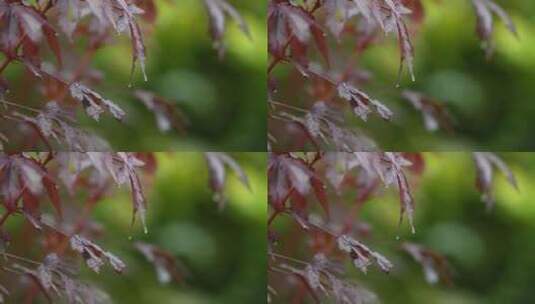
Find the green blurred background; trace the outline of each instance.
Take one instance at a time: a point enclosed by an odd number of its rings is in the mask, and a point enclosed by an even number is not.
[[[509,185],[503,175],[496,173],[495,178],[495,188],[496,206],[488,213],[475,187],[475,169],[470,153],[437,153],[431,152],[426,154],[426,168],[422,177],[414,179],[413,191],[415,202],[415,234],[411,233],[406,220],[399,227],[399,198],[394,190],[388,190],[385,195],[376,197],[364,204],[361,210],[361,219],[371,227],[371,237],[361,239],[366,245],[384,255],[395,265],[390,275],[384,273],[372,266],[366,275],[360,272],[346,259],[347,278],[377,293],[380,303],[471,304],[494,303],[535,303],[535,295],[532,284],[535,280],[535,220],[535,187],[535,153],[505,153],[499,154],[508,162],[518,181],[519,192]],[[430,285],[425,281],[422,269],[410,256],[396,249],[404,240],[422,244],[444,254],[449,260],[452,270],[452,287],[445,284]],[[296,224],[286,225],[284,220],[276,230],[283,236],[281,247],[288,240],[283,237],[300,231]],[[300,254],[274,250],[285,254],[307,260],[311,254],[309,250]],[[348,203],[354,201],[355,193],[347,194],[340,199]],[[289,303],[283,292],[282,298],[273,297],[276,303]],[[290,242],[289,248],[309,248],[304,244],[298,246]],[[318,206],[317,214],[324,214]],[[272,277],[282,281],[281,275]]]
[[[507,30],[499,18],[495,16],[495,31],[493,35],[496,45],[494,56],[487,60],[475,31],[476,16],[469,0],[440,1],[424,0],[426,16],[414,39],[415,49],[415,68],[416,82],[412,83],[405,73],[400,88],[421,91],[445,103],[454,118],[455,133],[450,135],[443,131],[432,133],[425,131],[420,114],[398,96],[399,90],[395,88],[399,63],[398,47],[393,38],[387,45],[381,44],[373,47],[363,55],[363,65],[375,74],[368,91],[380,100],[386,101],[396,114],[393,123],[385,123],[376,119],[366,126],[374,138],[387,150],[435,151],[457,150],[461,148],[514,151],[532,151],[535,147],[532,135],[535,130],[535,105],[534,101],[535,87],[535,2],[526,0],[494,0],[505,9],[515,22],[518,32],[518,39]],[[355,124],[363,124],[355,120]]]
[[[97,131],[112,143],[114,148],[132,151],[206,150],[219,151],[264,151],[266,141],[266,84],[265,67],[267,62],[265,17],[267,4],[266,0],[258,1],[236,0],[231,1],[250,27],[251,39],[244,35],[232,19],[227,19],[227,30],[224,38],[227,48],[225,57],[220,60],[209,36],[209,20],[202,1],[195,0],[157,1],[157,17],[154,26],[144,24],[147,49],[147,72],[149,81],[145,83],[138,72],[133,87],[147,89],[176,102],[177,106],[183,110],[190,121],[186,137],[175,133],[163,134],[159,132],[152,114],[141,104],[115,88],[120,87],[127,89],[130,75],[130,45],[128,41],[99,51],[95,65],[104,72],[109,90],[101,91],[112,100],[120,100],[128,115],[126,127],[110,119],[104,124],[98,124]]]
[[[94,274],[84,266],[83,280],[91,280],[111,295],[114,303],[189,303],[193,304],[226,303],[261,303],[265,301],[266,271],[266,227],[265,222],[267,214],[266,189],[266,155],[261,153],[236,153],[232,154],[249,176],[251,191],[244,187],[235,175],[229,172],[226,190],[228,201],[226,207],[220,212],[212,198],[212,193],[209,189],[207,167],[201,153],[157,153],[158,166],[152,186],[146,186],[148,205],[148,234],[144,234],[139,224],[130,229],[131,213],[131,196],[126,190],[99,203],[93,214],[95,219],[101,223],[105,230],[102,239],[95,240],[98,244],[122,258],[127,263],[127,272],[119,276],[108,268],[100,274]],[[139,240],[151,243],[169,251],[186,267],[188,274],[184,284],[160,285],[153,267],[143,256],[133,249],[132,243]]]

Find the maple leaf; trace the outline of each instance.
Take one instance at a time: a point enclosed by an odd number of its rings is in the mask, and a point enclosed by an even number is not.
[[[376,295],[372,292],[360,286],[353,284],[340,280],[333,276],[328,276],[332,286],[334,296],[337,304],[352,304],[377,303],[378,299]]]
[[[116,119],[121,120],[125,117],[125,112],[118,106],[111,101],[102,97],[101,95],[97,93],[85,86],[81,84],[77,83],[70,84],[70,92],[73,98],[81,102],[86,112],[89,116],[97,121],[99,120],[101,114],[105,111],[107,111],[113,115]]]
[[[22,57],[28,60],[39,63],[37,55],[40,41],[45,38],[50,48],[53,52],[61,66],[62,58],[56,32],[45,18],[42,13],[37,10],[33,7],[22,3],[10,2],[1,1],[0,5],[0,44],[4,52],[10,57],[16,57],[18,47],[22,44],[23,48]]]
[[[132,48],[132,60],[131,77],[135,69],[136,63],[139,63],[145,81],[147,81],[147,76],[145,70],[145,62],[146,58],[145,51],[145,47],[141,30],[135,18],[135,15],[144,13],[143,11],[133,4],[129,4],[124,0],[101,0],[103,1],[89,0],[88,4],[90,11],[96,16],[103,26],[102,30],[106,27],[110,25],[119,32],[127,30],[130,36]]]
[[[156,271],[157,277],[159,282],[163,284],[171,283],[171,281],[178,282],[182,282],[182,275],[180,274],[179,267],[174,256],[169,252],[154,245],[142,242],[136,242],[134,245],[137,250],[151,263],[152,263]]]
[[[250,188],[248,177],[236,161],[226,154],[221,152],[205,152],[205,156],[208,166],[210,177],[210,186],[214,194],[214,200],[219,204],[219,208],[223,208],[226,200],[224,193],[224,188],[226,181],[226,166],[232,169],[238,176],[241,183],[248,188]]]
[[[392,263],[382,255],[370,249],[366,246],[360,242],[347,235],[343,235],[337,238],[338,248],[341,250],[349,253],[354,265],[363,272],[366,273],[368,267],[374,263],[384,272],[389,273],[393,267]]]
[[[447,109],[444,105],[435,100],[430,97],[418,92],[408,90],[402,91],[402,97],[408,101],[415,109],[421,112],[424,120],[424,124],[425,128],[429,131],[435,131],[440,127],[450,132],[452,131],[452,124],[450,115]]]
[[[109,183],[109,176],[118,186],[128,184],[132,197],[133,214],[132,219],[132,226],[137,216],[140,219],[145,233],[147,233],[146,217],[147,205],[141,181],[138,174],[137,169],[144,166],[144,162],[137,158],[134,153],[124,152],[110,153],[112,152],[87,152],[85,153],[61,153],[58,156],[64,167],[60,175],[67,188],[72,187],[82,171],[88,168],[93,167],[98,173],[95,178],[96,182],[96,191],[95,195],[101,195],[99,194]],[[71,166],[75,168],[74,172],[70,171]]]
[[[474,152],[473,156],[475,163],[477,172],[476,181],[476,185],[482,196],[482,200],[485,202],[487,210],[492,209],[495,203],[493,192],[494,167],[498,169],[506,176],[508,182],[516,189],[518,189],[518,187],[515,176],[509,168],[496,154],[488,152]]]
[[[126,266],[123,261],[113,254],[104,250],[99,246],[87,239],[79,235],[73,235],[70,239],[70,243],[71,249],[81,254],[84,259],[88,267],[95,272],[99,273],[102,266],[107,262],[109,263],[116,272],[121,273],[123,272]]]
[[[270,179],[270,186],[268,190],[270,199],[269,202],[276,210],[280,210],[284,208],[285,201],[294,190],[302,196],[307,195],[311,187],[311,178],[313,177],[313,173],[306,165],[303,161],[286,155],[282,155],[270,154],[270,157],[268,167],[268,175]]]
[[[210,32],[214,43],[214,47],[218,52],[221,58],[224,54],[225,49],[223,41],[223,35],[225,30],[226,16],[230,16],[235,22],[237,22],[242,32],[251,39],[249,28],[247,24],[237,10],[225,0],[203,0],[210,18]]]
[[[404,242],[401,246],[402,250],[408,253],[414,260],[420,264],[424,273],[425,279],[429,284],[436,284],[441,280],[445,282],[446,284],[451,285],[451,274],[447,260],[444,256],[430,249],[414,243]]]
[[[24,205],[25,215],[31,221],[34,226],[39,227],[38,221],[32,215],[38,214],[39,206],[36,202],[36,197],[43,192],[47,193],[53,206],[60,217],[62,214],[62,209],[57,187],[54,180],[41,163],[34,159],[23,154],[7,155],[0,153],[0,193],[4,199],[5,205],[8,210],[16,210],[19,199],[25,197]]]
[[[268,26],[269,30],[268,43],[269,50],[271,54],[278,58],[284,58],[286,47],[290,46],[294,59],[305,67],[308,66],[308,61],[305,56],[305,50],[309,40],[313,38],[316,46],[328,64],[329,58],[324,31],[312,14],[301,7],[285,2],[270,2],[268,9]]]
[[[0,284],[0,303],[4,303],[5,301],[5,297],[9,296],[9,291],[4,286]]]
[[[411,14],[411,11],[399,0],[360,0],[355,2],[358,13],[363,16],[366,21],[373,25],[378,24],[382,31],[388,34],[392,32],[396,33],[400,51],[400,61],[399,74],[398,78],[400,78],[404,66],[407,66],[410,75],[413,81],[415,80],[413,69],[413,65],[414,49],[412,44],[407,26],[405,22],[405,16]]]
[[[515,35],[517,35],[516,28],[512,20],[504,10],[492,0],[471,0],[477,16],[477,22],[476,29],[478,35],[483,42],[483,47],[488,58],[493,55],[494,47],[492,39],[492,34],[494,25],[493,17],[493,13],[497,15],[505,24],[509,31]]]
[[[109,150],[109,144],[101,138],[95,135],[90,134],[76,126],[74,111],[60,107],[56,101],[49,101],[38,113],[35,117],[30,116],[16,112],[14,115],[21,118],[24,121],[33,125],[38,132],[46,139],[52,139],[58,143],[62,147],[66,146],[66,150],[73,151],[102,151]]]
[[[346,24],[351,17],[355,16],[360,13],[359,6],[359,1],[335,0],[326,0],[325,3],[325,9],[327,13],[326,22],[327,26],[332,33],[338,38],[339,38]]]
[[[414,211],[414,203],[409,183],[404,170],[406,167],[410,167],[412,163],[403,157],[402,153],[388,152],[355,152],[354,155],[359,166],[363,168],[367,173],[373,176],[378,176],[385,186],[388,186],[393,184],[397,186],[400,204],[400,218],[399,223],[401,224],[404,215],[407,215],[412,233],[415,232],[413,221]]]
[[[347,83],[340,83],[337,88],[339,96],[344,99],[348,101],[353,110],[354,114],[361,118],[362,120],[366,121],[368,116],[373,110],[382,118],[386,120],[390,120],[393,115],[392,111],[384,105],[378,101],[369,97],[368,95],[351,85]]]
[[[140,179],[137,173],[137,168],[142,166],[145,164],[135,157],[132,153],[118,152],[112,166],[108,167],[108,169],[114,179],[118,184],[122,184],[128,181],[132,195],[133,210],[132,225],[134,221],[137,214],[141,221],[145,233],[147,233],[146,216],[146,201]]]
[[[175,106],[169,101],[150,92],[142,90],[136,90],[134,94],[149,110],[153,112],[156,118],[158,128],[163,132],[167,132],[173,128],[183,132],[184,129],[184,124],[188,123],[187,119],[181,111],[177,110]]]

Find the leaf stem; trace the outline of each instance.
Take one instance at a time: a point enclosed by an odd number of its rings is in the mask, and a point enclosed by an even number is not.
[[[0,219],[0,227],[2,227],[4,223],[7,219],[13,212],[11,211],[6,211],[2,216]]]
[[[269,253],[267,254],[277,258],[282,259],[293,262],[304,265],[308,265],[311,264],[302,260],[297,259],[287,256],[271,252],[267,252]]]
[[[6,58],[3,62],[0,67],[0,74],[5,70],[10,63],[11,63],[12,59],[8,58]]]

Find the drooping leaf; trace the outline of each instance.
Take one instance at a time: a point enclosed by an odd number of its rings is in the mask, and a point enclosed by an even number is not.
[[[493,17],[493,13],[497,15],[505,24],[509,31],[515,35],[517,34],[516,28],[512,20],[504,10],[492,0],[471,0],[477,16],[477,23],[476,28],[478,36],[483,42],[483,47],[485,50],[487,57],[493,56],[492,55],[494,48],[492,37],[494,24]]]
[[[448,265],[447,259],[442,255],[430,249],[414,243],[406,242],[402,244],[401,248],[411,256],[416,262],[420,264],[424,273],[425,279],[429,284],[436,284],[441,280],[450,286],[451,282],[451,272]]]
[[[425,128],[429,131],[435,131],[441,128],[449,132],[453,131],[452,130],[452,124],[450,115],[446,107],[441,103],[435,100],[430,97],[415,91],[406,90],[402,92],[402,97],[408,101],[415,109],[421,112],[423,117],[424,121]]]
[[[248,178],[243,170],[236,161],[226,154],[221,152],[206,152],[205,156],[208,166],[210,177],[210,186],[214,194],[214,199],[218,204],[220,208],[223,208],[226,200],[224,193],[224,188],[226,181],[226,165],[236,173],[241,183],[248,188],[250,188]]]
[[[378,114],[382,118],[386,120],[390,120],[393,115],[392,111],[384,105],[378,101],[369,97],[368,95],[351,85],[347,83],[340,83],[337,88],[339,96],[344,99],[348,101],[355,115],[356,115],[366,122],[368,116],[372,111]]]
[[[145,258],[151,263],[152,263],[156,271],[157,276],[159,283],[166,284],[172,282],[181,282],[183,279],[176,261],[176,258],[170,253],[165,250],[151,244],[146,243],[142,242],[136,242],[134,245],[137,250],[142,253]]]
[[[203,0],[208,12],[210,19],[210,32],[214,43],[214,47],[216,48],[221,58],[224,54],[225,48],[223,41],[223,36],[225,31],[226,17],[227,15],[231,17],[237,23],[244,34],[250,37],[249,29],[245,21],[235,8],[231,5],[225,0]]]
[[[15,56],[19,46],[23,46],[23,58],[40,64],[40,60],[37,60],[37,54],[39,51],[41,39],[45,38],[50,48],[56,57],[57,61],[61,66],[62,58],[56,31],[54,29],[41,13],[32,6],[21,3],[13,2],[3,2],[0,6],[0,24],[5,25],[0,28],[0,44],[5,53]]]
[[[102,266],[107,262],[111,265],[114,270],[119,273],[122,273],[126,267],[123,261],[116,256],[109,252],[104,250],[99,246],[87,239],[79,235],[75,235],[70,238],[70,243],[71,249],[81,254],[85,261],[88,267],[95,272],[99,273]]]
[[[496,154],[489,152],[474,152],[473,155],[476,167],[476,185],[482,196],[482,200],[485,202],[487,210],[492,209],[495,203],[493,191],[494,168],[499,169],[506,177],[508,181],[514,188],[518,188],[515,176],[505,163]]]
[[[150,92],[141,90],[136,90],[135,95],[149,110],[153,112],[156,118],[158,128],[163,132],[168,132],[173,128],[179,131],[184,131],[184,125],[187,121],[183,113],[178,110],[173,104],[165,99]]]
[[[347,235],[341,235],[337,240],[338,248],[343,251],[349,253],[354,265],[363,272],[366,273],[369,266],[375,263],[382,271],[387,273],[390,272],[393,267],[392,263],[382,255],[370,249],[366,246],[360,242]]]
[[[305,67],[309,66],[306,57],[306,50],[309,40],[313,39],[317,48],[327,63],[329,62],[329,55],[324,31],[313,15],[301,7],[283,1],[277,2],[269,2],[268,15],[268,26],[269,30],[268,45],[270,52],[278,58],[283,58],[286,56],[285,51],[288,46],[293,50],[292,56],[296,63]]]
[[[125,112],[118,106],[111,101],[104,98],[99,94],[85,86],[79,83],[74,83],[70,85],[70,92],[73,98],[81,102],[87,114],[92,118],[98,121],[102,113],[106,111],[113,115],[116,119],[121,120],[125,117]]]

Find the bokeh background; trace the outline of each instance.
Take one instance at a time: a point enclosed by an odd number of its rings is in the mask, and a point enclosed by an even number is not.
[[[366,275],[356,269],[348,260],[345,264],[348,279],[375,292],[382,303],[423,303],[444,304],[448,303],[469,304],[496,303],[533,303],[535,299],[532,283],[535,279],[535,244],[535,204],[533,200],[535,180],[535,153],[501,153],[517,177],[519,192],[509,185],[504,176],[499,173],[495,175],[495,190],[496,204],[494,209],[487,212],[478,192],[475,187],[475,168],[470,153],[438,153],[425,153],[426,167],[422,177],[412,178],[415,207],[415,221],[416,233],[412,234],[405,220],[399,227],[399,198],[394,190],[389,190],[364,204],[361,210],[361,219],[371,227],[370,238],[362,238],[363,242],[387,257],[394,265],[393,272],[386,274],[372,266]],[[452,272],[452,287],[445,284],[429,285],[425,280],[422,268],[410,256],[396,249],[404,240],[422,244],[444,254],[448,259]],[[276,230],[283,236],[289,236],[301,230],[296,225],[283,222]],[[348,203],[354,201],[354,194],[347,194],[339,200]],[[288,303],[288,298],[274,296],[274,303]],[[302,258],[310,256],[310,252],[301,252],[301,256],[294,254],[289,256]],[[290,247],[302,248],[291,244]],[[323,214],[319,207],[318,214]],[[272,277],[281,279],[280,275]]]
[[[241,184],[236,175],[229,172],[226,190],[228,201],[224,209],[219,211],[208,186],[208,170],[201,153],[157,153],[158,167],[154,178],[146,188],[148,204],[148,234],[144,234],[138,224],[130,228],[131,215],[131,197],[127,191],[121,191],[101,202],[94,211],[93,216],[105,229],[102,239],[95,240],[98,244],[122,258],[127,265],[126,274],[118,275],[108,268],[96,275],[83,266],[82,280],[90,280],[110,294],[115,303],[185,303],[198,304],[221,303],[261,303],[265,300],[266,270],[266,226],[267,202],[265,169],[266,165],[266,155],[262,153],[236,153],[232,154],[248,175],[251,187],[251,192]],[[154,244],[172,253],[188,271],[183,284],[162,285],[158,283],[154,267],[144,257],[132,248],[133,242],[141,240]]]
[[[266,42],[267,38],[265,21],[267,0],[257,1],[236,0],[230,1],[246,21],[251,33],[251,40],[246,37],[231,18],[227,19],[227,30],[224,38],[227,48],[225,57],[220,60],[209,36],[209,19],[202,1],[195,0],[165,1],[157,1],[157,17],[154,26],[144,25],[147,48],[147,72],[149,81],[145,83],[138,74],[134,82],[135,87],[150,90],[175,102],[191,122],[184,137],[176,133],[163,134],[158,131],[153,115],[139,103],[117,88],[127,89],[130,75],[130,44],[126,39],[117,45],[103,49],[96,57],[96,66],[104,72],[107,84],[102,92],[113,100],[120,100],[128,115],[126,127],[110,119],[104,124],[93,124],[97,131],[110,140],[114,148],[132,151],[206,150],[219,151],[264,151],[266,141],[266,83],[265,68],[267,60]]]
[[[453,117],[455,133],[449,134],[443,131],[430,133],[425,130],[420,114],[398,97],[399,91],[395,87],[399,62],[396,42],[375,46],[363,55],[364,65],[374,73],[374,81],[382,84],[370,88],[370,93],[383,101],[395,100],[389,104],[397,114],[393,124],[385,123],[373,118],[369,133],[387,150],[440,151],[464,148],[489,150],[532,151],[535,145],[531,135],[535,129],[535,125],[532,121],[535,116],[535,107],[533,102],[535,73],[535,2],[523,0],[494,0],[507,11],[517,25],[518,39],[509,32],[499,18],[495,17],[495,31],[493,35],[496,46],[494,56],[487,61],[475,31],[476,17],[470,1],[455,0],[451,1],[423,1],[426,12],[425,19],[415,38],[415,65],[416,82],[412,83],[406,74],[400,88],[420,91],[434,97],[446,105]]]

